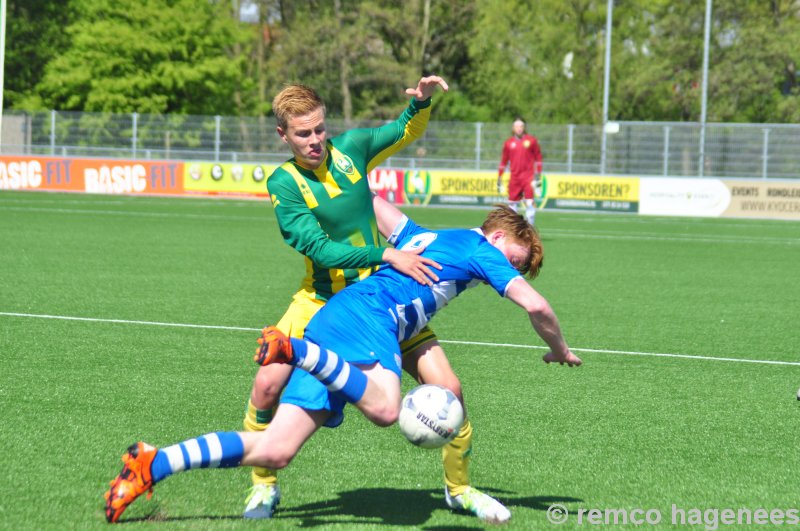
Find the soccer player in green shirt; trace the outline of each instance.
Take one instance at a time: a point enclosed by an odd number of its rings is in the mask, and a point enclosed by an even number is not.
[[[329,298],[348,285],[365,278],[384,262],[424,284],[438,280],[434,271],[438,264],[413,252],[403,252],[379,245],[380,220],[376,219],[367,177],[369,172],[390,156],[420,137],[426,128],[430,113],[430,98],[438,86],[447,91],[447,83],[437,75],[421,78],[416,87],[405,90],[413,98],[398,119],[378,128],[352,130],[331,139],[326,138],[325,104],[313,90],[302,85],[289,85],[275,97],[272,107],[278,123],[277,132],[295,156],[275,170],[266,182],[284,241],[305,256],[306,273],[300,289],[277,326],[284,334],[301,338],[308,322]],[[466,420],[457,438],[443,449],[447,503],[450,507],[469,511],[483,519],[493,520],[509,512],[502,504],[468,484],[468,465],[472,435],[471,424]],[[463,401],[460,381],[454,373],[434,333],[426,327],[420,334],[403,343],[403,368],[419,381],[447,386]],[[246,431],[265,430],[293,367],[287,365],[270,365],[260,368],[255,378],[244,422]],[[252,475],[254,485],[248,496],[244,516],[250,518],[270,518],[280,499],[275,471],[257,467]]]

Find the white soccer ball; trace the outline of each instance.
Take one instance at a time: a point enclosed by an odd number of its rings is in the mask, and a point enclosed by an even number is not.
[[[412,444],[425,448],[439,448],[450,442],[457,436],[464,419],[464,413],[462,405],[453,392],[439,385],[421,385],[408,392],[403,399],[398,423],[402,433]]]

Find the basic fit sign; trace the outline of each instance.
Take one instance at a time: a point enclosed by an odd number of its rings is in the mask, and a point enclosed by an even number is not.
[[[0,190],[49,190],[84,191],[83,179],[74,174],[72,166],[75,160],[63,158],[4,156],[0,158]]]
[[[91,159],[48,157],[33,157],[15,156],[13,157],[0,157],[0,189],[23,190],[70,191],[103,194],[183,194],[183,162],[161,161],[157,162],[108,159]]]

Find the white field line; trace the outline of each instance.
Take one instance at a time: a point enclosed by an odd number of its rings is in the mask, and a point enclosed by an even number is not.
[[[560,237],[583,239],[590,239],[652,241],[671,241],[705,243],[749,244],[764,245],[800,245],[800,238],[748,237],[713,234],[679,234],[662,234],[649,232],[636,234],[613,231],[607,231],[572,229],[559,229],[553,228],[542,231],[545,237],[549,235]],[[89,215],[110,215],[151,218],[196,219],[205,219],[258,222],[274,222],[275,218],[266,216],[256,215],[250,216],[246,215],[236,216],[207,213],[200,214],[167,212],[154,212],[131,210],[31,207],[27,206],[0,206],[0,210],[27,212],[48,212],[64,214]],[[450,225],[431,224],[429,228],[451,228]]]
[[[104,323],[125,324],[202,329],[234,331],[245,331],[258,332],[259,328],[193,324],[159,322],[135,320],[97,318],[8,312],[0,312],[0,316],[13,317],[63,320]],[[748,363],[772,365],[800,366],[800,362],[719,357],[669,353],[659,353],[600,349],[580,348],[571,347],[572,351],[589,353],[657,357]],[[544,346],[503,343],[482,342],[451,340],[444,340],[440,339],[440,343],[482,346],[496,348],[514,348],[548,350]]]
[[[794,362],[770,360],[759,360],[738,358],[716,357],[683,354],[643,352],[633,351],[622,351],[602,349],[578,348],[570,347],[572,351],[607,354],[658,357],[692,359],[701,360],[734,362],[779,365],[800,366],[800,362]],[[441,343],[446,343],[472,345],[492,347],[501,347],[531,349],[547,350],[550,348],[543,346],[514,344],[445,340],[440,340]]]
[[[591,230],[583,231],[579,229],[554,229],[542,230],[543,237],[550,235],[561,237],[584,239],[642,240],[651,241],[673,241],[707,243],[713,243],[779,245],[800,245],[800,238],[789,238],[727,235],[711,234],[694,234],[686,233],[682,234],[636,233],[625,233],[613,231],[603,231]]]
[[[576,211],[577,212],[559,213],[554,212],[552,218],[561,221],[568,221],[572,223],[595,224],[599,219],[602,223],[619,224],[650,224],[690,226],[700,224],[705,225],[709,228],[720,227],[745,227],[749,228],[758,227],[766,227],[791,226],[789,221],[778,219],[746,218],[736,218],[688,217],[674,216],[670,217],[649,215],[627,214],[620,215],[612,213],[608,215],[601,212],[587,213]]]
[[[128,324],[152,326],[175,327],[185,328],[206,329],[226,330],[235,331],[260,331],[261,329],[228,326],[173,323],[133,320],[82,317],[24,313],[6,312],[0,312],[0,316],[31,318],[63,320],[106,323]]]
[[[43,199],[38,192],[36,198],[22,197],[4,197],[0,194],[0,204],[17,205],[40,205],[44,204],[89,206],[100,205],[122,206],[135,204],[140,205],[144,204],[156,206],[169,205],[182,205],[203,206],[213,208],[226,208],[233,205],[238,208],[259,207],[270,204],[266,198],[234,197],[207,197],[202,195],[178,196],[92,196],[89,200],[79,193],[67,193],[72,196],[67,199],[64,193],[52,192],[57,198]],[[592,225],[598,223],[598,216],[602,217],[601,222],[614,224],[679,225],[683,227],[707,222],[708,228],[721,227],[743,227],[747,228],[785,226],[791,221],[783,220],[767,220],[758,218],[742,220],[730,218],[703,218],[636,215],[624,213],[595,212],[589,213],[577,211],[562,213],[558,211],[550,211],[551,218],[562,221],[566,220],[575,225],[584,223]],[[424,211],[434,207],[411,205],[405,205],[404,209],[414,211]],[[452,225],[428,225],[432,228],[452,228]]]

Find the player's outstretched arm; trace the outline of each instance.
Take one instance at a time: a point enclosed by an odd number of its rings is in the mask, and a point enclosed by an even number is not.
[[[582,360],[571,352],[564,339],[556,316],[546,299],[542,296],[522,278],[517,278],[509,287],[506,296],[524,309],[528,314],[532,325],[536,332],[547,344],[551,350],[542,357],[546,363],[557,362],[561,364],[567,363],[570,367],[582,365]]]
[[[413,96],[419,101],[424,101],[430,98],[435,91],[437,87],[441,87],[445,92],[449,90],[449,86],[444,79],[438,76],[428,76],[420,79],[416,88],[409,88],[405,90],[406,94]]]

